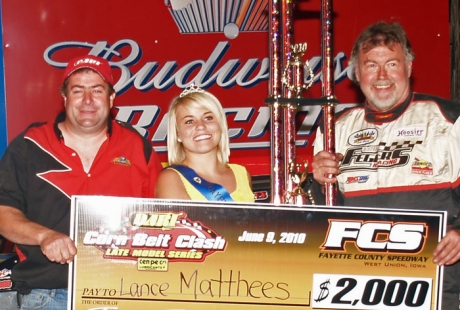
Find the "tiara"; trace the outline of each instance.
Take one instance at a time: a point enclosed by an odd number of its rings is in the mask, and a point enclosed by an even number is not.
[[[201,88],[197,86],[196,87],[194,83],[192,83],[183,90],[179,97],[181,98],[191,93],[199,92],[200,93],[204,93],[205,91]]]

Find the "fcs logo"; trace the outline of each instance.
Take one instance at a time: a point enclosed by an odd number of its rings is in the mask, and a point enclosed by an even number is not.
[[[223,32],[228,39],[233,39],[237,37],[240,32],[263,32],[268,31],[269,22],[269,18],[267,13],[269,2],[268,0],[256,0],[242,1],[232,0],[228,1],[216,0],[165,0],[165,3],[181,33],[212,33]]]
[[[427,226],[423,223],[399,223],[379,221],[368,222],[358,221],[329,220],[329,229],[325,241],[322,246],[323,250],[344,251],[346,242],[354,243],[359,250],[363,252],[367,252],[410,253],[414,254],[419,252],[424,248],[427,231]]]

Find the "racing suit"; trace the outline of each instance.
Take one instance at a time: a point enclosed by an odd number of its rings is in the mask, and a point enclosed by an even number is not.
[[[384,112],[371,111],[367,104],[342,111],[336,115],[335,134],[336,152],[345,155],[339,166],[340,173],[337,177],[338,193],[337,204],[345,206],[429,210],[440,210],[448,212],[448,225],[453,223],[457,229],[460,225],[455,220],[460,210],[459,202],[460,188],[460,123],[457,119],[460,114],[460,104],[425,94],[411,93],[406,101],[392,110]],[[458,309],[458,300],[460,289],[458,264],[446,267],[443,292],[443,309]],[[324,197],[321,192],[321,187],[316,181],[309,187],[317,204],[324,204]],[[323,135],[320,128],[317,133],[314,154],[323,150]]]

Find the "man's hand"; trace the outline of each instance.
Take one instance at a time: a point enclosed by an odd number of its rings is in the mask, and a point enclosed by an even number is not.
[[[460,258],[460,231],[455,229],[448,231],[436,247],[433,253],[434,257],[434,262],[440,266],[447,265],[451,265],[457,262]]]
[[[40,246],[42,252],[50,261],[62,264],[70,263],[73,259],[77,252],[76,246],[69,236],[50,229],[37,223],[31,221],[18,209],[8,206],[0,205],[0,234],[14,243],[18,244],[36,246]]]
[[[312,164],[312,170],[314,179],[321,184],[328,183],[332,183],[336,182],[336,175],[340,173],[339,166],[339,162],[343,159],[343,155],[339,153],[333,154],[326,151],[321,151],[314,156]]]
[[[50,261],[62,264],[67,264],[73,261],[74,257],[77,253],[76,247],[74,243],[67,235],[54,231],[50,230],[43,237],[40,243],[40,247],[43,253]]]

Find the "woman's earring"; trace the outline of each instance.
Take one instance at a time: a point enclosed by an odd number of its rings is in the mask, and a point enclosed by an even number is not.
[[[182,141],[179,137],[177,140],[180,144]]]

